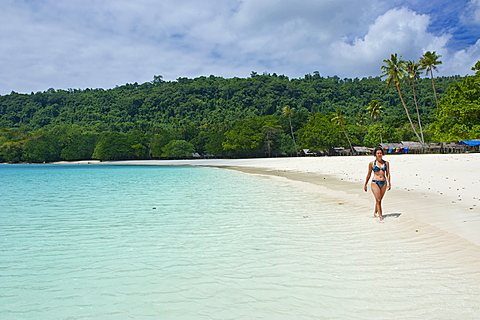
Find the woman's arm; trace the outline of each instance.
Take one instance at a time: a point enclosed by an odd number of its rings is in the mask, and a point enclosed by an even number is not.
[[[386,172],[387,182],[387,190],[390,190],[391,188],[391,173],[390,175],[391,170],[390,163],[388,162],[386,162],[387,168],[388,168]]]
[[[370,179],[371,174],[373,169],[373,161],[369,163],[368,167],[368,171],[365,182],[364,186],[364,190],[366,193],[367,189],[367,185]]]

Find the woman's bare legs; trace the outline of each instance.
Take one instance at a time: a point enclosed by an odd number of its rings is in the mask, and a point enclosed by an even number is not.
[[[372,193],[374,194],[375,200],[375,210],[374,217],[377,212],[380,220],[381,222],[384,218],[383,217],[383,213],[382,209],[381,202],[387,189],[387,187],[385,186],[381,188],[375,183],[373,182],[371,185]]]

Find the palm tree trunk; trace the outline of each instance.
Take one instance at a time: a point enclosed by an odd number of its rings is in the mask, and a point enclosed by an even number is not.
[[[406,114],[411,125],[412,129],[417,137],[420,143],[424,144],[417,132],[415,128],[411,118],[408,111],[407,107],[405,103],[402,95],[400,89],[400,87],[397,83],[396,87],[403,106],[405,110]]]
[[[422,139],[422,143],[424,143],[424,139],[423,130],[420,117],[418,105],[416,93],[415,83],[413,79],[412,80],[412,85],[414,100],[417,114],[418,118],[418,122],[420,131],[420,135]]]
[[[438,99],[435,85],[434,81],[433,70],[431,69],[430,71],[432,83],[433,91],[434,89],[434,94],[437,106],[438,104]]]
[[[350,147],[352,154],[353,155],[355,151],[354,150],[350,140],[346,131],[343,125],[342,124],[342,129],[346,137]]]
[[[289,123],[291,131],[291,133],[294,144],[296,156],[298,156],[298,152],[295,139],[291,120],[291,116],[289,113]]]

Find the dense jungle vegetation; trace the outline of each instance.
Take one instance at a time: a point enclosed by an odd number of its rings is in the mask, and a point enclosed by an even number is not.
[[[418,140],[414,129],[419,127],[411,82],[403,82],[400,91],[414,123],[412,129],[396,88],[379,77],[344,79],[337,77],[322,77],[317,71],[300,79],[290,79],[286,76],[273,74],[258,74],[253,71],[249,78],[198,77],[194,79],[180,78],[175,81],[164,81],[161,76],[155,76],[152,82],[127,84],[110,89],[87,89],[49,90],[28,94],[11,93],[0,97],[0,162],[47,162],[65,160],[98,159],[103,160],[126,159],[181,158],[196,153],[220,157],[245,157],[291,155],[301,148],[329,151],[334,147],[355,145],[374,146],[381,142],[398,142],[402,140]],[[414,88],[425,142],[480,138],[479,71],[476,75],[467,77],[456,76],[435,78],[435,92],[430,78],[416,79]],[[439,99],[438,108],[435,93]]]

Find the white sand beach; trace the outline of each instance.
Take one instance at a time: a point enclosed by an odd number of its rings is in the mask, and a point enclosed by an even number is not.
[[[480,169],[480,154],[424,154],[420,155],[405,154],[401,155],[386,155],[385,159],[391,163],[392,190],[386,193],[383,203],[385,224],[397,224],[401,222],[403,227],[415,233],[424,235],[441,233],[451,237],[452,241],[461,239],[480,248]],[[227,167],[249,173],[265,175],[279,179],[287,179],[297,186],[315,192],[321,193],[323,197],[342,205],[352,214],[364,215],[366,219],[372,216],[374,200],[370,190],[365,194],[363,187],[369,161],[374,160],[373,156],[352,156],[348,157],[312,157],[237,159],[164,160],[127,161],[115,162],[102,162],[108,164],[175,165]],[[373,224],[375,219],[371,218]]]

